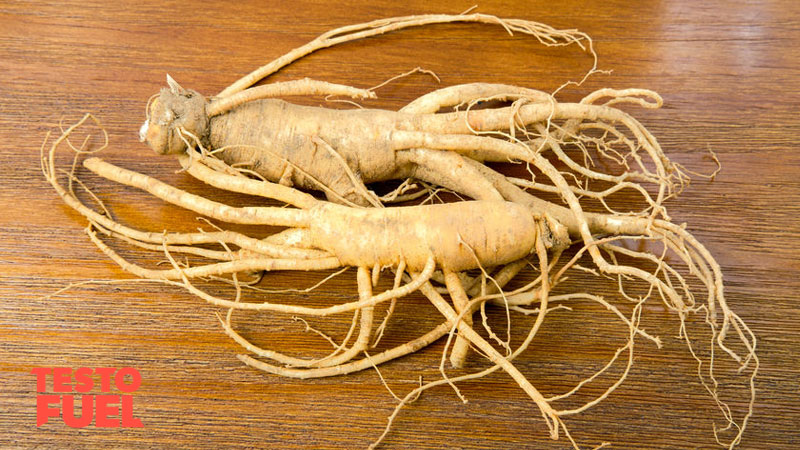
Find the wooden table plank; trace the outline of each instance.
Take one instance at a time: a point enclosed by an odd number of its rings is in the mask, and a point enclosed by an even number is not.
[[[185,86],[211,95],[251,69],[334,27],[385,17],[426,13],[457,13],[465,6],[426,1],[361,2],[346,0],[328,6],[319,2],[238,2],[234,5],[194,5],[183,2],[6,2],[0,6],[0,200],[0,343],[0,445],[4,448],[189,448],[363,448],[378,437],[395,403],[373,370],[338,378],[304,381],[274,377],[246,368],[233,356],[240,350],[221,331],[212,309],[184,291],[144,283],[84,286],[47,299],[41,298],[72,282],[131,278],[87,241],[82,218],[64,206],[40,174],[38,157],[44,135],[90,111],[102,120],[112,142],[104,158],[194,191],[241,203],[243,199],[197,185],[171,161],[155,155],[136,141],[146,99],[162,86],[167,72]],[[800,445],[800,355],[798,351],[800,271],[800,158],[795,137],[800,133],[800,9],[795,1],[745,2],[667,0],[659,2],[484,2],[479,11],[583,30],[593,37],[602,69],[614,69],[564,91],[561,98],[572,101],[599,87],[646,87],[663,94],[666,106],[658,111],[628,109],[652,131],[672,159],[698,171],[714,170],[706,149],[717,152],[724,168],[713,183],[699,178],[669,207],[673,219],[684,223],[711,250],[724,270],[728,303],[757,333],[762,366],[755,412],[740,447],[750,449],[793,448]],[[368,88],[417,66],[437,72],[445,85],[477,81],[500,82],[550,90],[579,77],[592,61],[576,48],[545,48],[529,38],[507,36],[501,29],[476,25],[449,25],[404,31],[316,53],[281,72],[274,80],[310,77]],[[587,447],[609,440],[617,448],[714,448],[712,425],[723,420],[695,376],[696,366],[676,334],[678,320],[655,304],[648,308],[645,326],[666,341],[662,351],[640,342],[635,366],[624,386],[599,406],[566,421],[577,440]],[[433,389],[402,412],[384,448],[565,448],[566,441],[551,442],[536,408],[506,375],[496,374],[461,386],[470,403],[462,404],[448,388]],[[38,366],[90,367],[131,366],[142,372],[143,384],[135,394],[135,413],[145,425],[137,429],[70,428],[58,422],[36,427],[36,385],[30,370]],[[598,309],[583,304],[573,312],[550,315],[536,343],[516,364],[546,393],[561,392],[602,365],[625,334]],[[83,173],[127,224],[154,229],[197,227],[194,215]],[[243,333],[303,355],[325,349],[295,321],[261,314],[243,321]],[[389,386],[400,394],[410,391],[420,379],[437,379],[442,342],[418,353],[380,367]],[[414,337],[437,324],[436,313],[415,295],[387,332],[386,345]],[[439,86],[428,77],[416,74],[381,89],[375,106],[395,108]],[[356,298],[352,270],[303,298],[317,306]],[[273,288],[310,286],[323,275],[275,274],[266,281]],[[740,415],[746,404],[742,378],[725,377],[732,407]],[[611,298],[615,287],[598,285],[595,289]],[[340,331],[350,318],[322,327]],[[689,323],[700,336],[701,321]],[[297,294],[270,298],[297,300]],[[492,318],[502,329],[502,313]],[[475,357],[468,368],[483,366]]]

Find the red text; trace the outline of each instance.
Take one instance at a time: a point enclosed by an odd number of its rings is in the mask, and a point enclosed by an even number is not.
[[[94,369],[83,367],[73,370],[67,367],[39,367],[31,370],[32,374],[36,375],[36,383],[38,394],[36,403],[37,427],[46,424],[50,418],[60,417],[67,426],[78,428],[89,426],[93,420],[96,428],[134,428],[143,426],[141,420],[133,416],[133,396],[129,394],[136,391],[141,386],[141,374],[133,367],[119,368],[103,367]],[[88,395],[58,395],[54,393],[76,393],[85,394],[92,391],[97,385],[103,393],[112,393],[112,385],[120,394]],[[48,379],[51,383],[53,394],[43,394],[47,391]],[[76,414],[76,403],[81,403],[80,415]]]

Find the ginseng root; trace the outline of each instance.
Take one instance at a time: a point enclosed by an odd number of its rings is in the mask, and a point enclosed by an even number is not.
[[[249,365],[278,375],[302,378],[334,376],[366,369],[415,351],[446,335],[456,335],[481,351],[493,364],[483,375],[503,368],[538,406],[554,439],[562,429],[571,440],[561,417],[585,410],[618,387],[628,370],[607,392],[582,408],[556,409],[550,404],[566,397],[545,398],[511,361],[532,341],[548,310],[549,291],[575,263],[575,257],[556,272],[547,253],[555,260],[569,241],[567,228],[587,226],[587,218],[599,223],[600,219],[590,214],[569,216],[570,210],[554,204],[537,213],[525,202],[475,201],[421,206],[363,209],[322,202],[293,188],[213,170],[200,158],[181,157],[188,173],[210,184],[289,203],[293,208],[256,206],[235,208],[184,192],[145,175],[117,167],[96,158],[85,159],[83,166],[105,178],[144,190],[161,199],[212,218],[232,223],[287,226],[288,230],[261,240],[225,231],[178,234],[149,233],[126,227],[81,203],[73,191],[74,174],[68,174],[69,188],[64,188],[58,180],[54,160],[55,151],[83,121],[56,140],[43,160],[43,171],[61,197],[90,221],[89,236],[105,254],[136,276],[181,286],[212,304],[230,310],[227,319],[220,319],[226,333],[250,352],[273,363],[242,355],[240,359]],[[655,262],[658,267],[651,273],[634,267],[609,264],[620,278],[630,274],[649,281],[668,307],[683,316],[691,311],[713,311],[717,304],[723,309],[723,326],[715,335],[720,347],[730,326],[749,346],[743,365],[755,360],[755,342],[743,322],[726,307],[717,267],[704,248],[681,228],[664,221],[638,217],[607,217],[608,221],[618,220],[629,234],[604,239],[591,235],[591,242],[578,253],[604,250],[615,262],[614,253]],[[195,285],[194,279],[259,270],[326,270],[346,266],[358,267],[359,300],[321,308],[287,304],[241,302],[212,296]],[[325,358],[305,359],[258,347],[236,332],[229,319],[232,310],[251,310],[321,317],[343,313],[355,314],[356,337],[352,346],[339,348]],[[417,290],[423,293],[444,317],[443,323],[415,340],[362,359],[354,359],[366,350],[374,329],[374,306],[396,300]],[[537,318],[524,343],[517,351],[504,354],[477,333],[466,317],[502,295],[503,306],[521,308],[538,302]],[[521,290],[505,293],[482,288],[479,295],[469,297],[458,272],[474,269],[490,270],[513,266],[518,260],[537,258],[542,276]],[[709,289],[709,305],[695,305],[683,276],[661,260],[614,244],[619,238],[635,238],[659,239],[686,262]],[[163,251],[172,265],[172,269],[148,269],[125,260],[101,239],[98,233],[146,248]],[[373,268],[387,266],[412,274],[406,283],[376,294],[369,275]],[[635,334],[658,342],[638,328],[640,306],[650,295],[637,299],[633,317],[622,317],[631,334],[629,345],[615,355],[632,350]],[[213,261],[192,267],[179,264],[171,254],[191,251]],[[442,271],[452,305],[446,301],[431,282],[436,268]],[[224,250],[214,251],[196,244],[221,244]],[[565,226],[550,213],[563,216],[569,225]],[[463,378],[445,378],[451,383]]]
[[[218,307],[227,309],[227,316],[217,315],[226,334],[257,358],[239,355],[247,365],[285,377],[311,378],[341,375],[370,368],[416,351],[447,335],[450,364],[461,368],[471,347],[490,360],[491,367],[478,373],[449,377],[441,363],[442,379],[420,386],[401,400],[386,429],[403,405],[430,387],[468,380],[503,369],[536,404],[554,440],[562,430],[575,448],[579,448],[561,418],[584,411],[605,398],[623,382],[632,364],[635,337],[661,343],[639,327],[643,306],[654,295],[680,318],[680,334],[697,360],[700,378],[735,435],[724,446],[737,446],[753,409],[755,377],[759,367],[754,334],[725,301],[720,265],[686,229],[671,222],[663,203],[684,189],[689,180],[681,166],[670,161],[653,135],[620,105],[656,108],[663,104],[659,95],[646,89],[599,89],[576,103],[561,103],[551,94],[516,86],[476,83],[444,88],[424,95],[398,111],[371,109],[342,110],[294,105],[275,97],[297,95],[342,95],[357,99],[374,99],[376,91],[307,79],[249,87],[312,51],[412,26],[457,22],[491,23],[534,37],[546,45],[579,45],[593,56],[593,65],[587,76],[596,70],[596,57],[588,36],[575,30],[558,30],[531,22],[476,14],[416,16],[384,20],[334,30],[254,71],[210,99],[173,81],[151,101],[139,137],[160,154],[176,154],[185,172],[211,186],[288,205],[234,207],[182,191],[146,175],[127,170],[91,157],[83,165],[101,177],[143,190],[167,202],[226,223],[287,227],[263,240],[223,229],[190,233],[157,233],[134,229],[116,221],[96,196],[101,213],[81,202],[74,186],[90,192],[73,171],[66,173],[68,186],[61,185],[55,165],[55,149],[68,142],[71,134],[93,117],[87,116],[56,139],[42,159],[42,171],[64,201],[89,220],[88,237],[122,268],[142,278],[179,286]],[[577,299],[599,303],[621,320],[629,338],[604,368],[563,395],[546,396],[512,363],[530,345],[549,312]],[[335,350],[319,358],[298,357],[255,345],[236,331],[231,318],[234,311],[264,311],[310,317],[350,314],[353,320],[345,338],[332,342]],[[355,267],[358,299],[321,308],[292,304],[241,301],[241,274],[265,271],[319,271]],[[371,342],[379,340],[396,305],[419,290],[441,314],[441,323],[414,340],[373,355],[366,354]],[[718,394],[713,348],[719,348],[750,372],[748,412],[738,421]],[[484,314],[487,303],[537,317],[515,350],[483,323],[488,339],[478,333],[473,314]],[[630,314],[624,314],[614,303],[587,292],[551,293],[573,268],[618,280],[620,296],[630,301]],[[598,397],[576,408],[558,408],[554,405],[593,381],[627,351],[624,373]],[[472,199],[456,203],[394,207],[385,204],[413,199],[420,193],[407,193],[415,179],[433,189],[441,187]],[[165,255],[172,268],[150,269],[126,260],[106,243],[112,239]],[[703,314],[713,336],[708,370],[694,349],[684,320],[691,314]],[[234,300],[208,294],[197,281],[227,276],[237,291]],[[509,162],[524,165],[529,177],[506,177],[484,163]],[[540,274],[520,289],[504,289],[528,264],[537,266]],[[370,190],[372,182],[405,179],[395,192],[382,197]],[[373,293],[382,268],[395,270],[393,288]],[[641,202],[625,210],[613,201],[620,191],[635,192]],[[644,241],[661,246],[662,253],[632,250],[625,242]],[[629,294],[626,285],[637,282],[649,287],[644,294]],[[389,304],[386,318],[376,326],[376,305]],[[204,262],[191,264],[178,262],[176,254],[193,255]],[[562,252],[573,243],[580,245],[574,257],[562,258]],[[323,192],[332,203],[322,201],[299,189]],[[581,267],[577,261],[585,255],[595,268]],[[697,302],[696,285],[702,286],[705,302]],[[683,267],[668,264],[668,254]]]

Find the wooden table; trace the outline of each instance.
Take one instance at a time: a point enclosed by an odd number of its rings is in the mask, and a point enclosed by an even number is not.
[[[39,148],[46,134],[90,111],[101,120],[111,139],[103,158],[193,191],[240,204],[250,200],[204,187],[176,169],[176,161],[155,155],[136,140],[147,98],[163,86],[165,73],[202,93],[213,94],[246,72],[334,27],[385,17],[426,13],[458,13],[466,6],[419,2],[238,2],[233,6],[141,1],[112,6],[105,1],[6,3],[0,6],[0,205],[0,297],[0,448],[364,448],[378,437],[396,403],[373,369],[344,377],[305,381],[276,377],[245,367],[234,356],[243,351],[222,332],[212,308],[181,289],[145,283],[83,285],[43,299],[71,282],[131,279],[82,234],[86,221],[62,203],[39,171]],[[562,92],[562,100],[574,100],[599,87],[645,87],[661,93],[666,105],[659,111],[625,107],[651,130],[672,159],[705,174],[715,169],[707,150],[715,151],[724,167],[713,182],[699,177],[668,207],[675,222],[684,222],[717,258],[725,274],[728,303],[756,332],[761,362],[754,413],[740,446],[746,450],[800,447],[800,298],[800,154],[796,148],[800,127],[800,9],[795,1],[745,2],[667,0],[658,2],[483,2],[479,12],[539,21],[561,28],[578,28],[593,36],[602,69],[613,70]],[[403,31],[318,52],[279,73],[274,81],[305,77],[368,87],[419,66],[439,74],[443,85],[479,81],[502,82],[550,91],[588,70],[592,59],[575,47],[546,49],[531,39],[509,36],[496,26],[446,25]],[[574,437],[587,448],[609,440],[618,448],[715,448],[712,426],[724,421],[696,376],[696,365],[677,335],[678,319],[655,301],[645,312],[645,327],[665,340],[663,350],[638,340],[636,363],[624,385],[598,406],[566,420]],[[550,441],[540,414],[509,377],[499,373],[460,386],[469,403],[463,405],[449,387],[432,389],[402,411],[383,448],[567,448],[567,440]],[[35,367],[136,367],[143,382],[133,396],[133,411],[143,428],[69,428],[57,418],[37,428]],[[576,303],[574,312],[554,311],[531,348],[516,363],[544,393],[557,394],[603,365],[625,334],[603,309]],[[198,227],[195,215],[92,176],[82,168],[79,173],[125,223],[155,231]],[[242,319],[240,331],[263,344],[305,355],[326,350],[320,340],[286,317],[263,314]],[[423,379],[437,379],[442,342],[379,368],[389,387],[402,396]],[[418,295],[404,302],[386,335],[386,345],[416,337],[437,322],[436,313]],[[380,89],[374,106],[396,108],[440,85],[425,75],[412,75]],[[352,269],[310,293],[269,295],[270,300],[307,299],[308,304],[331,304],[356,298]],[[746,376],[727,376],[721,380],[737,418],[746,411]],[[273,289],[311,286],[322,274],[269,274],[262,284]],[[688,322],[694,336],[703,339],[703,322],[694,316]],[[158,260],[124,248],[124,254],[140,262]],[[594,290],[612,299],[616,290],[601,283]],[[486,365],[473,353],[467,369],[475,370]],[[607,383],[589,387],[583,400],[600,393]],[[348,318],[320,327],[339,332]],[[63,150],[58,164],[68,168],[70,156]],[[501,330],[503,313],[494,312],[492,318]]]

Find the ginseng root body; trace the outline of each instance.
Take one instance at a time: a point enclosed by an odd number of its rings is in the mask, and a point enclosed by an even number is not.
[[[343,265],[395,266],[402,260],[410,271],[422,271],[430,255],[442,270],[456,272],[508,264],[533,254],[540,225],[527,208],[511,202],[471,201],[445,204],[388,208],[355,209],[327,203],[312,209],[308,240],[319,248],[334,253]],[[550,238],[544,245],[549,249],[554,245]],[[563,234],[561,243],[568,239]]]
[[[342,266],[365,267],[380,267],[404,265],[409,271],[421,271],[432,261],[443,271],[457,272],[507,264],[529,256],[535,252],[537,239],[541,239],[548,250],[555,246],[564,246],[569,240],[565,228],[555,221],[533,215],[525,205],[502,201],[470,201],[442,204],[386,208],[353,208],[307,198],[309,206],[299,209],[268,207],[253,207],[235,208],[191,195],[144,175],[114,166],[97,158],[88,158],[83,166],[109,179],[145,190],[163,199],[216,219],[240,224],[261,224],[266,223],[291,226],[295,245],[328,253],[337,259]]]
[[[657,108],[661,99],[653,92],[642,90],[603,90],[586,97],[582,103],[558,103],[551,96],[534,90],[504,85],[479,83],[449,87],[428,94],[398,111],[378,109],[336,109],[297,105],[275,98],[253,98],[249,89],[239,99],[215,98],[209,101],[196,91],[184,89],[168,78],[170,87],[163,89],[150,104],[147,119],[140,131],[140,138],[159,154],[180,154],[198,148],[232,166],[269,181],[309,190],[321,190],[334,202],[365,206],[381,203],[365,185],[378,181],[416,179],[449,189],[477,200],[507,200],[497,183],[486,179],[474,162],[522,162],[532,165],[550,177],[563,178],[547,160],[537,155],[541,150],[550,150],[580,177],[606,183],[620,184],[613,192],[591,192],[587,195],[602,198],[619,189],[628,187],[639,190],[652,210],[672,192],[675,181],[672,166],[658,145],[635,119],[612,106],[592,104],[599,99],[609,97],[615,102],[634,102]],[[579,142],[585,130],[604,127],[623,136],[614,126],[621,126],[631,137],[627,144],[639,166],[621,175],[611,176],[586,167],[586,160],[578,162],[562,150],[564,139]],[[438,113],[442,109],[487,98],[518,102],[506,107]],[[552,121],[563,121],[561,130],[553,134],[547,128],[531,133]],[[635,183],[652,183],[658,188],[653,196]],[[511,138],[517,125],[523,138]],[[650,98],[652,103],[643,101],[639,96]]]
[[[408,136],[401,133],[398,140],[397,132],[414,131],[425,119],[417,115],[386,110],[370,109],[337,110],[328,108],[296,105],[279,99],[258,99],[240,105],[227,112],[209,117],[208,111],[211,104],[195,91],[167,88],[152,102],[148,121],[142,128],[141,138],[159,154],[180,154],[187,151],[187,144],[199,144],[230,165],[245,168],[270,181],[309,190],[323,190],[331,201],[370,205],[363,184],[394,179],[415,178],[463,192],[476,199],[502,199],[489,185],[479,190],[464,182],[475,170],[459,162],[458,156],[443,152],[427,151],[434,156],[426,159],[411,149],[422,144],[423,135],[415,136],[420,142],[407,142]]]

